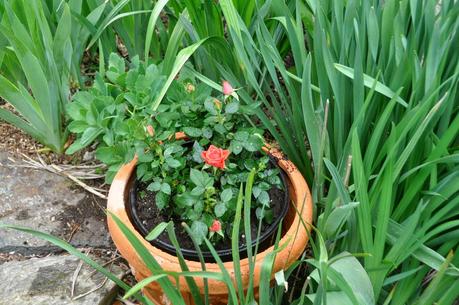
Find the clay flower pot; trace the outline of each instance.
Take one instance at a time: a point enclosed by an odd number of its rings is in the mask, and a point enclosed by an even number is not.
[[[308,243],[310,226],[306,228],[304,224],[312,224],[312,201],[308,186],[297,168],[289,161],[285,159],[281,153],[274,149],[264,149],[278,161],[280,168],[284,170],[288,177],[288,183],[291,202],[296,208],[291,206],[283,222],[285,232],[278,245],[288,244],[276,257],[273,267],[273,274],[282,269],[286,269],[302,255]],[[136,231],[128,216],[125,204],[129,196],[129,190],[134,179],[136,162],[135,159],[120,169],[113,181],[108,198],[108,210],[116,215],[142,241],[144,245],[152,254],[164,270],[182,272],[177,257],[167,253],[153,246]],[[128,240],[123,234],[112,219],[108,216],[108,225],[113,241],[122,255],[129,263],[135,277],[139,281],[151,275],[149,270],[131,246]],[[255,291],[259,288],[261,264],[267,254],[273,251],[273,246],[257,254],[254,275],[249,274],[249,262],[247,258],[240,260],[240,265],[243,283],[247,286],[249,282],[249,278],[253,275]],[[226,285],[222,282],[208,279],[210,303],[214,305],[227,304],[228,296]],[[158,283],[152,283],[144,289],[144,294],[157,304],[171,304],[163,293]],[[181,277],[179,287],[186,304],[193,304],[192,297],[185,279]],[[192,261],[187,261],[188,268],[192,271],[202,271],[200,262]],[[220,269],[216,263],[206,263],[206,271],[220,272]],[[233,261],[223,263],[230,275],[234,276]],[[204,282],[202,278],[194,278],[202,293],[204,290]]]

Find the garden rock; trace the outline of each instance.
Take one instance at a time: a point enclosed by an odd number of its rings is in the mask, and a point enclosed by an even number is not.
[[[47,171],[19,167],[7,159],[8,154],[0,152],[0,222],[28,227],[54,235],[68,241],[76,247],[108,248],[112,246],[107,230],[104,211],[105,202],[98,201],[83,190],[77,187],[69,179]],[[35,238],[28,234],[13,230],[1,229],[0,234],[0,253],[18,253],[26,255],[43,254],[59,251],[59,249],[40,239]]]
[[[104,281],[105,277],[98,273],[85,264],[82,265],[75,282],[74,289],[73,300],[72,301],[71,294],[75,271],[79,268],[80,260],[74,256],[54,256],[42,258],[34,258],[26,261],[14,262],[8,262],[0,265],[0,305],[111,305],[118,292],[115,284],[108,279],[101,288],[97,289]],[[111,267],[111,272],[115,274],[120,278],[124,270],[115,265]],[[96,290],[88,294],[91,290]]]

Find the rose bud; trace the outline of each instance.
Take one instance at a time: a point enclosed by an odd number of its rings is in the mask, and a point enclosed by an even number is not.
[[[222,104],[218,99],[214,98],[213,101],[213,102],[216,107],[216,108],[220,110],[222,108]]]
[[[149,124],[146,128],[148,133],[151,137],[153,137],[155,133],[154,128],[150,125]]]
[[[231,85],[228,81],[223,81],[222,83],[223,91],[222,91],[225,96],[227,96],[231,95],[234,91],[233,87]]]
[[[210,232],[217,232],[221,231],[221,224],[219,220],[215,219],[209,229]]]
[[[185,86],[187,87],[185,88],[188,93],[191,93],[195,91],[195,86],[193,84],[189,83]]]

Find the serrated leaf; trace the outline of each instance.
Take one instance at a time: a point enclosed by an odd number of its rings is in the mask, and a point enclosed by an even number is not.
[[[180,207],[189,207],[193,206],[196,202],[197,200],[195,196],[193,196],[189,193],[185,193],[180,195],[179,194],[176,198],[175,196],[175,203]]]
[[[184,126],[183,131],[187,136],[192,137],[200,137],[202,135],[202,131],[200,129],[193,127],[185,127]]]
[[[167,206],[169,201],[170,196],[162,192],[157,192],[155,196],[155,200],[156,206],[157,206],[159,210],[161,210]]]
[[[248,140],[250,134],[246,131],[239,131],[234,134],[234,139],[238,140],[239,141],[243,142]]]
[[[236,113],[239,109],[239,103],[237,102],[230,102],[230,103],[226,105],[225,110],[225,111],[227,114],[231,114]]]
[[[215,131],[222,135],[226,134],[227,132],[226,128],[222,125],[220,124],[218,124],[214,126]]]
[[[208,228],[206,224],[200,221],[194,221],[191,226],[191,231],[193,234],[193,236],[198,244],[201,245],[208,232]]]
[[[267,191],[261,191],[257,199],[261,204],[269,207],[270,205],[270,200],[269,195]]]
[[[218,112],[215,106],[215,104],[213,100],[213,98],[210,98],[205,100],[204,105],[205,109],[211,114],[213,115],[217,115]]]
[[[215,206],[214,210],[215,214],[217,217],[222,217],[225,213],[227,209],[226,206],[226,204],[222,202],[220,203],[219,203]]]
[[[204,179],[203,176],[202,172],[198,170],[192,168],[191,170],[190,168],[190,178],[193,183],[198,186],[203,186]]]
[[[212,129],[207,127],[205,128],[203,128],[202,131],[202,136],[205,138],[210,139],[212,137],[213,133]]]
[[[254,160],[252,159],[248,159],[244,161],[244,167],[248,170],[250,171],[251,170],[256,167],[256,164]]]
[[[222,201],[225,202],[227,202],[231,200],[233,196],[233,193],[231,189],[229,188],[224,190],[223,190],[220,196]]]
[[[252,152],[260,151],[264,144],[262,139],[257,135],[251,135],[247,141],[243,142],[242,143],[244,148],[249,151]]]
[[[270,184],[269,184],[265,182],[260,182],[257,186],[262,190],[263,190],[267,191],[271,189],[271,188]]]
[[[202,163],[203,161],[201,155],[201,154],[204,150],[202,146],[197,142],[194,142],[193,147],[193,160],[198,163]]]
[[[241,142],[237,140],[232,140],[229,148],[230,150],[233,154],[238,155],[243,149],[243,147],[242,142]]]
[[[151,183],[147,186],[147,190],[151,191],[152,192],[158,192],[161,188],[161,183],[158,181]]]
[[[165,182],[161,184],[161,192],[162,192],[169,195],[171,194],[171,188],[169,184]]]
[[[181,166],[181,162],[175,159],[171,158],[167,158],[166,161],[167,165],[171,167],[172,168],[177,168]]]
[[[205,191],[205,189],[201,186],[196,186],[196,187],[192,189],[191,194],[191,195],[195,196],[199,196],[203,194]]]
[[[255,198],[259,198],[258,197],[260,194],[262,190],[260,187],[256,186],[254,186],[252,190],[252,193]]]

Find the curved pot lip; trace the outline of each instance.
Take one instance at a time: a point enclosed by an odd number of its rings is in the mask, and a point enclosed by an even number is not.
[[[290,226],[279,242],[280,247],[287,244],[276,256],[273,269],[274,273],[289,266],[300,257],[306,248],[309,238],[309,232],[311,228],[313,204],[308,185],[301,174],[292,162],[288,160],[276,149],[266,145],[264,150],[277,159],[279,165],[287,175],[289,182],[289,190],[291,197],[291,201],[295,206],[296,211]],[[138,233],[129,220],[125,207],[125,193],[130,178],[134,171],[137,160],[135,157],[132,161],[122,166],[115,177],[110,188],[107,205],[107,209],[118,217],[136,236],[150,252],[154,254],[155,258],[166,270],[179,272],[182,270],[177,257],[167,253],[153,246]],[[110,216],[108,216],[108,226],[113,240],[120,252],[137,272],[144,274],[150,273],[135,251],[130,245],[127,239],[116,225]],[[264,251],[257,254],[256,259],[255,270],[251,270],[255,276],[253,285],[257,288],[260,278],[259,273],[261,268],[260,264],[266,256],[274,250],[274,245]],[[216,294],[225,293],[227,284],[215,281],[213,288]],[[185,260],[190,271],[202,271],[200,262]],[[220,272],[220,266],[216,263],[206,263],[206,271]],[[234,277],[234,262],[230,261],[223,263],[224,268]],[[239,260],[239,268],[249,270],[249,258]],[[242,279],[244,283],[248,283],[248,275]],[[199,277],[196,282],[203,282]],[[185,283],[184,290],[188,289]]]
[[[282,183],[285,193],[283,197],[283,201],[278,204],[282,205],[280,214],[276,215],[275,219],[268,227],[261,236],[252,240],[251,249],[255,248],[257,244],[265,245],[274,234],[278,227],[282,222],[287,213],[289,208],[290,196],[288,188],[287,176],[285,172],[279,167],[278,162],[273,156],[268,155],[273,166],[279,169]],[[134,178],[135,179],[132,185],[128,190],[130,203],[126,203],[127,212],[134,227],[144,237],[150,232],[141,222],[138,214],[135,208],[136,204],[133,203],[136,192],[135,189],[138,184],[138,180]],[[162,240],[154,240],[149,242],[155,247],[170,254],[174,255],[175,251],[175,247],[173,245]],[[185,258],[194,261],[199,261],[199,255],[197,250],[181,248],[181,252]],[[230,261],[232,256],[232,248],[216,250],[217,253],[223,261]],[[215,262],[210,251],[206,251],[200,250],[205,260],[211,262]],[[245,258],[248,245],[246,244],[239,246],[239,255],[241,258]]]

